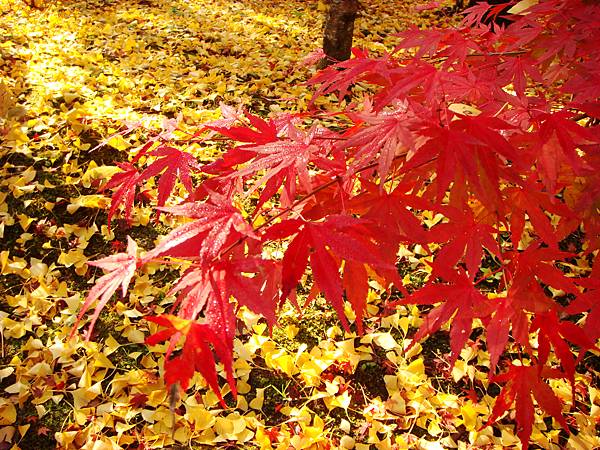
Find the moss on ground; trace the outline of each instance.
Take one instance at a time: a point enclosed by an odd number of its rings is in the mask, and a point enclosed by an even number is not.
[[[316,301],[308,307],[303,310],[302,314],[286,315],[279,320],[279,326],[274,328],[273,333],[273,340],[290,352],[296,352],[301,344],[306,344],[309,350],[323,340],[327,339],[327,330],[332,326],[339,325],[339,320],[336,314],[330,306],[323,301]],[[294,338],[289,338],[284,329],[289,325],[293,325],[299,329]]]
[[[30,425],[29,429],[23,438],[19,441],[19,448],[24,449],[49,450],[57,448],[57,443],[54,437],[54,434],[63,430],[65,423],[67,423],[73,411],[72,406],[67,401],[63,400],[58,403],[51,402],[46,402],[44,405],[46,412],[40,419],[34,405],[28,402],[19,410],[18,425]]]
[[[275,372],[259,368],[254,368],[250,373],[248,383],[253,389],[246,396],[246,401],[251,402],[256,396],[256,390],[264,387],[264,402],[262,407],[262,411],[265,425],[270,426],[277,425],[288,418],[279,412],[280,408],[289,402],[286,391],[292,380],[286,377],[278,376]]]

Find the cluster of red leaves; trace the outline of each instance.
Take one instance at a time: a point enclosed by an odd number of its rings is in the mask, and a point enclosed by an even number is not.
[[[357,82],[370,84],[373,94],[343,108],[336,127],[319,125],[320,111],[263,118],[224,107],[223,119],[204,125],[193,138],[195,143],[218,134],[237,142],[216,162],[202,166],[186,153],[168,146],[168,139],[158,139],[141,150],[149,165],[141,173],[130,163],[108,183],[114,192],[109,221],[120,207],[129,216],[138,185],[159,174],[159,211],[193,219],[171,232],[158,246],[141,257],[134,257],[135,248],[95,263],[109,271],[90,292],[84,310],[99,298],[98,310],[121,285],[124,291],[136,266],[165,258],[184,258],[192,263],[174,287],[177,315],[150,319],[167,328],[148,338],[149,344],[170,340],[169,353],[186,337],[182,351],[166,363],[166,382],[186,387],[195,370],[219,393],[215,357],[223,363],[232,388],[232,352],[235,327],[235,305],[245,305],[275,325],[277,309],[287,298],[296,304],[297,286],[310,266],[313,283],[311,297],[320,291],[336,310],[345,329],[344,299],[349,301],[356,314],[359,333],[370,279],[399,290],[404,297],[396,303],[433,305],[414,341],[427,337],[450,321],[451,359],[455,361],[476,323],[483,323],[491,362],[491,379],[503,385],[489,421],[496,420],[515,403],[519,437],[525,447],[532,431],[535,402],[566,428],[561,404],[545,380],[558,377],[574,381],[576,365],[600,337],[599,264],[593,264],[600,248],[600,78],[600,47],[597,42],[600,5],[578,0],[549,0],[533,5],[505,29],[480,23],[488,8],[483,4],[472,7],[461,28],[437,30],[410,30],[399,34],[399,44],[392,53],[377,58],[355,49],[353,58],[318,73],[310,83],[319,87],[315,96],[337,94],[342,100]],[[424,286],[408,294],[396,270],[398,246],[402,244],[434,248],[431,278]],[[233,199],[253,195],[257,200],[251,218],[262,217],[261,226],[253,226],[233,204]],[[164,208],[177,176],[191,194],[184,204]],[[562,262],[573,257],[588,259],[593,270],[570,272]],[[558,244],[572,233],[578,233],[581,250],[562,251]],[[286,241],[283,259],[267,257],[265,247]],[[443,215],[444,219],[428,228],[419,220],[424,211]],[[491,269],[502,275],[491,296],[485,282]],[[508,345],[519,350],[519,361],[502,356]],[[190,171],[204,174],[195,187]],[[549,293],[563,291],[559,303]]]

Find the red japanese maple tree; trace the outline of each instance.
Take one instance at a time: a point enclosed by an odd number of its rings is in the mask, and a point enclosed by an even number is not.
[[[215,357],[223,363],[229,383],[234,390],[232,358],[236,308],[243,305],[264,316],[270,326],[275,325],[278,308],[287,298],[297,305],[297,287],[310,268],[313,294],[320,292],[335,309],[345,330],[351,328],[344,313],[344,300],[349,301],[356,314],[356,328],[361,333],[369,280],[374,278],[399,294],[388,306],[404,304],[432,305],[413,341],[426,338],[449,323],[452,363],[468,340],[473,327],[482,327],[491,361],[490,378],[503,386],[488,422],[495,421],[516,402],[517,433],[526,447],[534,421],[534,402],[567,429],[563,406],[545,380],[559,377],[574,382],[578,363],[600,338],[599,276],[600,222],[600,48],[600,4],[577,0],[519,2],[509,28],[482,24],[489,7],[483,2],[469,9],[461,28],[402,31],[397,48],[377,58],[355,48],[353,58],[321,71],[309,83],[318,87],[314,98],[336,93],[344,106],[337,114],[324,114],[315,107],[301,114],[279,114],[267,119],[223,106],[223,119],[203,125],[191,139],[197,146],[218,134],[233,141],[219,160],[202,166],[184,150],[173,148],[168,131],[156,137],[107,184],[114,192],[109,222],[120,209],[129,218],[137,187],[150,178],[158,177],[158,212],[190,218],[140,258],[132,241],[126,252],[93,263],[108,271],[91,291],[80,316],[99,298],[95,316],[120,286],[124,294],[137,266],[167,259],[187,260],[189,267],[170,291],[177,296],[174,314],[148,318],[165,328],[147,339],[149,344],[170,340],[166,365],[166,383],[186,386],[197,370],[220,397]],[[397,271],[398,248],[418,244],[432,252],[431,274],[422,287],[406,289]],[[178,177],[190,195],[184,203],[165,207]],[[274,242],[284,244],[284,256],[278,259],[263,250]],[[443,219],[428,227],[422,219],[424,214],[442,214]],[[369,87],[370,95],[351,96],[357,82]],[[253,211],[241,211],[239,198],[253,198]],[[505,356],[508,347],[519,352],[519,358]],[[134,165],[145,159],[146,167],[140,173]],[[183,341],[183,350],[175,357],[170,354]],[[572,264],[573,260],[586,261],[588,266]],[[561,245],[569,235],[572,246]]]

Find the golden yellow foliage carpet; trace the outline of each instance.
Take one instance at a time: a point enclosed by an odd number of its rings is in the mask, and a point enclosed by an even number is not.
[[[149,223],[150,207],[137,207],[133,229],[108,231],[105,218],[110,199],[96,188],[115,171],[114,161],[122,161],[145,140],[144,129],[159,129],[166,119],[178,118],[188,127],[219,116],[218,103],[246,107],[262,116],[278,110],[302,110],[311,94],[303,84],[314,70],[301,64],[304,57],[318,48],[326,5],[317,1],[281,0],[227,0],[35,1],[0,0],[0,334],[0,449],[63,449],[236,448],[292,449],[509,448],[519,446],[511,421],[483,429],[497,392],[479,369],[488,365],[488,355],[477,346],[465,350],[454,369],[447,366],[442,355],[449,349],[444,332],[406,353],[407,337],[419,324],[417,309],[406,308],[380,316],[380,286],[372,285],[365,336],[343,334],[333,313],[317,301],[299,321],[294,310],[285,313],[272,337],[259,317],[244,310],[240,312],[241,327],[236,343],[237,403],[222,389],[230,407],[224,411],[199,376],[184,397],[170,401],[161,377],[164,346],[147,347],[142,344],[151,327],[141,317],[166,310],[174,299],[164,296],[173,274],[162,267],[151,267],[137,277],[128,299],[114,302],[101,316],[92,343],[69,335],[81,302],[99,272],[88,266],[86,262],[114,252],[129,233],[147,250],[167,227]],[[366,1],[356,29],[356,44],[380,53],[394,43],[392,34],[416,23],[426,26],[446,18],[415,11],[416,2]],[[582,432],[567,438],[538,416],[532,439],[543,448],[552,449],[567,441],[569,448],[589,449],[600,445],[594,431],[593,415],[571,414]],[[406,253],[411,266],[406,281],[418,283],[422,256]],[[128,135],[115,134],[134,122],[145,126]],[[566,400],[570,395],[570,387],[559,382],[554,386]],[[220,150],[216,147],[199,156],[210,159]]]

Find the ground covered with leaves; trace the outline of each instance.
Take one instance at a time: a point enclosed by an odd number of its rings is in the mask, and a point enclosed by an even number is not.
[[[136,0],[128,2],[70,1],[47,4],[0,0],[0,265],[1,269],[0,306],[1,351],[0,363],[0,448],[132,449],[225,447],[230,448],[379,448],[508,448],[520,446],[510,414],[493,426],[485,427],[499,388],[487,380],[489,356],[475,332],[454,368],[446,363],[449,346],[445,330],[406,351],[421,320],[417,306],[386,311],[383,287],[372,282],[364,335],[344,333],[333,311],[318,299],[302,315],[287,307],[272,334],[261,318],[241,308],[234,366],[237,378],[237,400],[223,387],[229,408],[224,410],[200,376],[184,396],[170,396],[162,379],[164,346],[145,347],[144,338],[157,327],[143,320],[144,315],[168,311],[175,299],[165,294],[174,277],[173,268],[149,265],[136,279],[127,299],[115,299],[100,316],[90,343],[78,333],[69,337],[85,294],[102,272],[86,263],[124,249],[127,234],[148,250],[174,224],[170,218],[155,220],[152,209],[142,202],[157,197],[152,185],[142,192],[129,229],[124,221],[108,229],[109,193],[97,190],[150,135],[178,124],[182,130],[219,117],[219,103],[244,107],[263,117],[274,111],[302,111],[311,97],[304,83],[315,70],[302,60],[319,47],[325,4],[316,1]],[[356,27],[356,44],[379,53],[395,43],[393,34],[417,23],[425,27],[454,19],[419,8],[417,2],[368,1]],[[588,355],[576,385],[589,390],[590,405],[577,405],[569,416],[580,432],[569,436],[548,419],[538,416],[531,439],[541,448],[591,449],[600,446],[595,425],[600,415],[597,358]],[[405,252],[401,270],[405,284],[419,286],[427,271],[428,252],[417,248]],[[200,160],[209,161],[221,153],[223,141],[195,153]],[[565,402],[571,399],[571,386],[559,379],[552,386]]]

